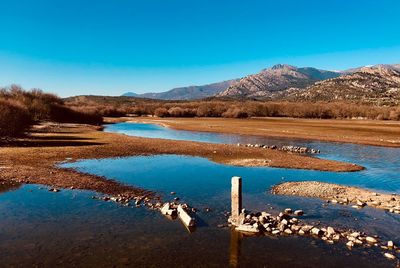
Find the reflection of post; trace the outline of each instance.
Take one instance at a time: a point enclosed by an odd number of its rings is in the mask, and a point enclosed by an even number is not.
[[[231,182],[232,187],[231,192],[231,220],[232,224],[237,225],[239,224],[239,216],[241,212],[242,208],[242,179],[241,177],[233,176]]]
[[[233,268],[235,268],[239,266],[239,262],[241,247],[242,233],[238,232],[233,229],[231,230],[230,249],[230,255],[229,266]]]

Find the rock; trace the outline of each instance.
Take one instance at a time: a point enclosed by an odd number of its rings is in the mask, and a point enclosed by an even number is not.
[[[265,217],[266,218],[270,217],[272,215],[266,212],[261,212],[261,216]]]
[[[284,231],[285,233],[290,235],[294,233],[293,232],[292,230],[288,228],[289,229],[285,229]]]
[[[334,235],[332,239],[335,241],[339,241],[340,240],[340,236],[341,235],[338,234]]]
[[[346,238],[350,241],[354,242],[357,238],[350,236],[349,236]]]
[[[259,228],[252,225],[245,224],[241,224],[234,229],[241,232],[252,233],[259,233]]]
[[[169,203],[165,203],[161,208],[160,210],[162,214],[167,215],[167,211],[170,209],[170,205]]]
[[[292,209],[290,208],[286,208],[284,211],[285,213],[290,214],[292,213]]]
[[[175,195],[176,193],[177,192],[172,192],[174,191],[170,192],[171,195]]]
[[[328,228],[327,226],[327,232],[328,236],[332,236],[332,235],[336,234],[335,230],[333,230],[335,229],[329,226]]]
[[[273,230],[272,233],[274,235],[278,234],[281,232],[278,230]]]
[[[285,219],[284,218],[281,222],[282,225],[287,226],[288,225],[288,221]]]
[[[298,232],[301,228],[301,226],[297,225],[292,225],[291,228],[292,231]]]
[[[393,248],[394,246],[394,245],[393,241],[388,241],[387,245],[389,248]]]
[[[175,197],[174,200],[177,201],[181,199],[179,197]]]
[[[385,252],[387,253],[384,253],[384,256],[389,259],[393,260],[397,258],[392,254],[390,253]]]
[[[363,243],[361,240],[357,239],[354,241],[355,244],[362,245]]]
[[[299,235],[304,235],[306,233],[304,231],[300,229],[298,232]]]
[[[311,234],[319,236],[322,235],[323,232],[319,229],[315,227],[311,229]]]
[[[356,203],[358,206],[363,207],[367,204],[366,203],[360,200],[357,200]]]
[[[354,232],[350,234],[351,237],[358,238],[360,235],[360,233],[358,232]]]
[[[305,232],[306,233],[307,233],[314,227],[311,225],[305,225],[301,227],[301,230]]]
[[[373,244],[377,243],[377,239],[376,239],[372,237],[368,236],[364,239],[369,243]]]
[[[302,216],[304,214],[303,210],[296,210],[295,212],[294,210],[294,215],[298,216]]]
[[[354,247],[354,243],[351,241],[350,241],[346,243],[346,246],[350,248]]]

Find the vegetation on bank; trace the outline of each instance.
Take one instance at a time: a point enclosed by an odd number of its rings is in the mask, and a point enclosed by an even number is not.
[[[67,99],[66,104],[74,109],[82,111],[89,111],[101,114],[105,116],[119,116],[127,114],[131,114],[139,116],[146,115],[152,115],[160,117],[217,117],[236,118],[259,117],[283,117],[306,118],[334,119],[357,118],[361,118],[383,120],[400,120],[400,106],[376,106],[342,101],[338,102],[278,102],[253,100],[211,99],[191,101],[173,101],[153,100],[130,97],[79,96]]]
[[[10,137],[20,135],[35,122],[43,120],[49,120],[58,122],[73,123],[80,123],[97,124],[102,123],[102,116],[98,114],[87,112],[77,111],[65,105],[63,100],[54,94],[45,93],[42,91],[37,89],[33,89],[29,91],[24,90],[18,86],[13,85],[7,88],[0,88],[0,137]]]

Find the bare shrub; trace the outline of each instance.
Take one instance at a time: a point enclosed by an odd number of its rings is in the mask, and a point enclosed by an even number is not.
[[[248,113],[242,108],[236,107],[232,107],[227,110],[227,111],[222,114],[223,117],[232,118],[245,118],[249,117]]]
[[[0,137],[17,136],[21,134],[29,127],[31,123],[31,119],[29,114],[27,110],[20,105],[8,100],[0,100]]]
[[[173,107],[168,110],[168,112],[169,116],[176,117],[193,117],[196,115],[196,111],[189,108]]]
[[[169,114],[167,109],[165,108],[157,108],[156,110],[155,108],[154,114],[155,116],[160,117],[167,117]]]

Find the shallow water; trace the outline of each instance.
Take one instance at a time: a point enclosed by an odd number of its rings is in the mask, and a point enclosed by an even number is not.
[[[391,239],[400,244],[400,216],[369,208],[358,210],[338,205],[325,205],[321,200],[308,198],[278,196],[270,195],[270,186],[283,181],[302,180],[317,180],[365,187],[381,191],[400,193],[399,166],[396,162],[400,155],[400,149],[334,143],[310,142],[302,140],[272,139],[208,133],[184,133],[179,137],[191,140],[226,143],[258,143],[284,145],[288,144],[303,145],[319,149],[323,152],[319,157],[353,162],[367,167],[366,171],[350,173],[339,173],[269,168],[236,167],[218,164],[202,158],[173,155],[166,155],[79,161],[62,165],[118,180],[124,183],[157,191],[166,199],[172,199],[170,192],[175,191],[181,200],[199,209],[197,216],[199,226],[194,233],[189,233],[178,220],[172,221],[154,211],[142,208],[122,207],[114,203],[91,199],[93,192],[65,190],[55,194],[37,185],[24,185],[19,188],[14,187],[0,194],[0,267],[53,267],[57,266],[136,267],[225,267],[231,265],[263,267],[394,267],[395,263],[385,259],[380,251],[373,249],[354,249],[349,251],[343,243],[328,245],[321,241],[305,237],[242,237],[226,228],[220,228],[216,226],[227,221],[223,214],[230,207],[230,178],[234,175],[243,176],[244,207],[251,210],[268,210],[277,211],[287,207],[305,209],[304,221],[313,222],[320,221],[331,226],[352,228],[379,235],[384,239]],[[121,131],[127,134],[149,137],[166,138],[175,138],[181,132],[153,125],[123,123],[108,126],[107,131]],[[205,212],[205,208],[211,208],[211,212]]]

